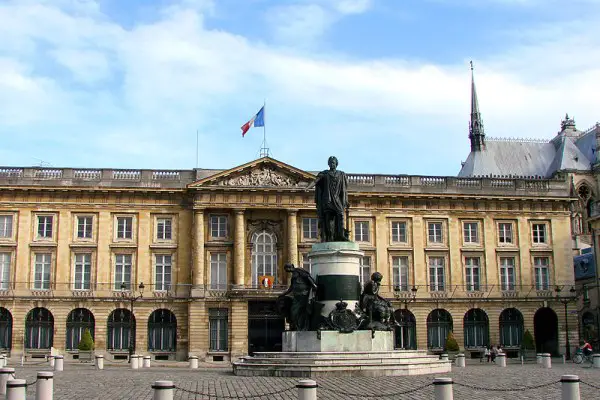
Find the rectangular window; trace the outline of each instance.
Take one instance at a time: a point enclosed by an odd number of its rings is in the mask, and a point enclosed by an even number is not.
[[[210,308],[209,313],[210,346],[210,351],[228,351],[228,309],[222,308]]]
[[[155,291],[169,291],[171,288],[172,260],[172,255],[157,254],[155,257]]]
[[[37,237],[39,238],[52,239],[53,229],[53,216],[46,215],[44,216],[38,216],[37,219],[38,224],[37,225]]]
[[[408,279],[409,261],[407,256],[392,256],[393,278],[393,282],[394,290],[399,291],[408,291]]]
[[[157,227],[157,235],[156,240],[172,240],[172,218],[161,218],[156,219]]]
[[[543,244],[547,242],[546,228],[546,224],[542,223],[540,224],[532,224],[533,242],[534,243],[539,244]]]
[[[500,270],[501,286],[501,290],[506,291],[510,291],[515,290],[515,261],[514,257],[500,257]]]
[[[514,242],[513,239],[513,224],[511,223],[499,223],[498,226],[498,231],[499,243],[504,244],[511,244]]]
[[[536,290],[549,290],[549,257],[534,257],[534,261],[535,281]]]
[[[121,290],[123,284],[125,290],[129,290],[131,283],[132,259],[132,254],[115,254],[115,269],[114,290]]]
[[[445,261],[444,257],[429,257],[429,267],[430,287],[430,291],[434,292],[439,291],[445,291],[445,285],[444,272]]]
[[[318,235],[318,219],[316,218],[303,218],[302,220],[302,224],[303,238],[309,240],[313,239],[317,239]]]
[[[480,257],[465,257],[465,264],[466,272],[465,270],[466,290],[469,291],[480,291]]]
[[[478,223],[476,222],[465,222],[464,224],[463,222],[463,227],[464,243],[479,243],[478,230]]]
[[[361,257],[361,262],[359,267],[360,269],[360,274],[359,278],[360,280],[360,284],[363,285],[370,281],[371,271],[371,257],[369,256],[365,256]]]
[[[216,290],[223,290],[227,289],[227,264],[226,253],[211,253],[211,289]]]
[[[443,235],[442,230],[443,226],[441,222],[431,222],[429,223],[428,224],[428,239],[430,243],[443,243]]]
[[[77,239],[91,239],[93,234],[93,216],[77,216]]]
[[[117,239],[133,239],[133,217],[117,217]]]
[[[369,242],[370,240],[369,225],[369,221],[355,221],[354,225],[355,229],[354,233],[356,242]]]
[[[91,261],[92,257],[91,253],[79,253],[75,254],[74,261],[74,290],[90,290],[91,274]]]
[[[9,289],[10,277],[11,253],[0,253],[0,290],[5,290]]]
[[[34,289],[45,290],[49,290],[50,288],[51,259],[52,256],[51,253],[35,253],[34,280]]]
[[[312,274],[312,264],[310,258],[308,257],[308,253],[304,253],[303,255],[302,253],[302,262],[303,260],[302,268]]]
[[[407,241],[407,223],[405,222],[397,221],[393,221],[392,224],[392,242],[395,243],[406,243]]]
[[[13,217],[12,215],[0,215],[0,238],[10,238],[12,237],[12,233]]]
[[[211,238],[227,238],[227,216],[211,216]]]

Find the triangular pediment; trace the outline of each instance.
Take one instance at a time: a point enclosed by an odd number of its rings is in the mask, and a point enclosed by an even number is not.
[[[208,187],[206,186],[215,187],[216,186],[225,188],[246,187],[260,187],[299,188],[305,187],[316,178],[314,175],[269,157],[264,157],[245,164],[228,170],[222,171],[216,174],[187,185],[191,188]]]

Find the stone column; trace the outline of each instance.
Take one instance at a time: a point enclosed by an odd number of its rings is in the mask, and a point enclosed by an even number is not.
[[[239,209],[235,211],[235,222],[234,263],[234,269],[235,279],[234,283],[236,287],[241,288],[245,285],[245,230],[244,209]]]
[[[204,209],[196,209],[194,213],[194,255],[193,278],[193,284],[195,289],[203,289],[204,285],[204,266],[205,262],[204,247]]]
[[[293,209],[288,209],[288,244],[288,259],[285,261],[293,264],[297,267],[302,267],[298,265],[298,246],[297,223],[297,210]]]

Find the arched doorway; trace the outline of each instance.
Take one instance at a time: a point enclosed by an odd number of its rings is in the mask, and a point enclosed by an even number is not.
[[[252,251],[251,255],[252,263],[252,283],[255,287],[259,285],[260,277],[272,277],[272,284],[277,283],[277,238],[275,234],[266,230],[254,233],[251,240],[252,244]]]
[[[414,315],[409,311],[405,309],[399,309],[394,312],[397,325],[395,328],[395,348],[402,349],[417,349],[416,340],[416,320]]]
[[[53,344],[54,321],[52,313],[45,308],[39,307],[31,310],[26,317],[26,326],[25,345],[27,349],[50,349]]]
[[[554,355],[558,355],[558,319],[556,313],[551,308],[546,307],[538,309],[534,316],[534,334],[536,345],[536,349],[538,353],[550,353]]]
[[[12,316],[9,310],[3,307],[0,307],[0,349],[5,350],[10,350],[12,346],[12,325],[13,321]]]
[[[123,351],[128,350],[130,345],[134,347],[135,339],[135,329],[136,325],[135,318],[129,310],[120,308],[113,311],[109,316],[107,326],[107,349],[110,350]]]
[[[71,311],[67,317],[66,344],[66,350],[73,350],[77,349],[82,336],[85,329],[89,329],[92,338],[95,338],[95,320],[93,315],[90,310],[83,308],[78,308]]]
[[[148,351],[157,352],[175,352],[176,348],[176,330],[177,322],[174,313],[166,309],[158,309],[151,314],[148,321]]]
[[[435,309],[427,316],[428,348],[431,349],[435,349],[440,350],[444,349],[446,340],[448,333],[452,331],[453,327],[453,323],[452,318],[449,312],[443,309]]]
[[[275,301],[250,301],[248,304],[248,351],[251,356],[254,352],[271,351],[282,351],[282,334],[285,329],[285,319],[278,313]]]
[[[465,348],[481,348],[489,345],[489,320],[487,315],[482,309],[471,309],[465,314],[463,322],[464,336],[464,344]]]
[[[520,311],[515,308],[506,308],[500,315],[499,321],[500,333],[500,344],[503,349],[511,349],[509,348],[518,349],[520,346],[524,331],[524,326],[523,317]]]

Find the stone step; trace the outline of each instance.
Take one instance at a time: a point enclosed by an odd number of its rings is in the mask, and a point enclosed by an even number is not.
[[[397,350],[395,351],[381,351],[359,352],[255,352],[253,357],[268,358],[304,358],[308,357],[315,358],[346,358],[349,356],[353,356],[363,358],[405,358],[426,356],[435,357],[437,358],[438,356],[427,355],[427,351],[421,350]]]
[[[249,357],[241,357],[241,363],[248,364],[259,364],[264,365],[268,364],[275,365],[396,365],[413,364],[432,363],[440,361],[437,356],[426,356],[406,358],[388,358],[384,357],[376,358],[368,358],[352,357],[350,356],[345,358],[300,358],[296,357],[288,358],[271,358]]]

